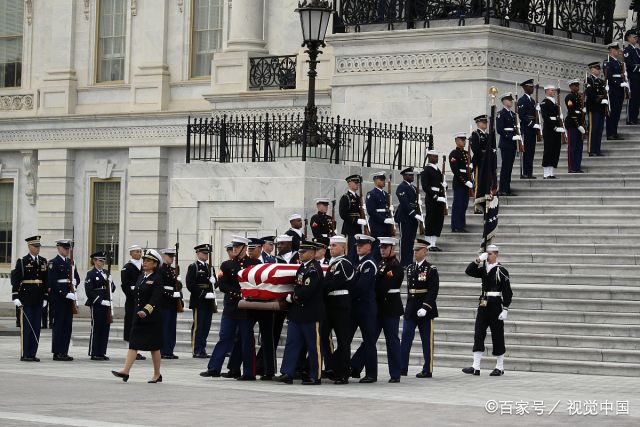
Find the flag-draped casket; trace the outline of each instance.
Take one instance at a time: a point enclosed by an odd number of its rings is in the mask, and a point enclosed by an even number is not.
[[[238,280],[240,284],[243,297],[250,299],[267,300],[273,300],[285,298],[287,294],[292,292],[296,279],[296,275],[299,265],[293,264],[286,264],[266,263],[251,266],[242,270],[238,274]],[[323,271],[326,271],[326,267],[323,267]]]

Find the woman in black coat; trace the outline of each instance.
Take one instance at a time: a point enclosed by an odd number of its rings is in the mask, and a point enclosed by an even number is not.
[[[149,383],[162,382],[162,376],[160,372],[161,357],[160,352],[163,342],[162,319],[159,305],[162,299],[163,287],[162,277],[158,270],[162,258],[157,251],[151,249],[146,251],[143,257],[142,273],[136,283],[134,292],[136,316],[134,317],[130,334],[129,347],[123,369],[119,371],[112,371],[113,375],[120,377],[124,382],[128,380],[131,367],[136,359],[137,350],[150,351],[154,368],[153,376]]]

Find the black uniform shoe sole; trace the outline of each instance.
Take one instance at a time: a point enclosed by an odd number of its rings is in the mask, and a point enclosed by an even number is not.
[[[480,374],[480,370],[476,370],[472,367],[462,368],[462,372],[466,374],[471,374],[477,376],[481,375]]]
[[[223,378],[233,378],[233,379],[241,377],[241,373],[231,372],[225,372],[227,373],[222,373],[221,376]]]
[[[272,375],[263,375],[261,376],[260,377],[260,381],[272,381],[274,380],[274,376]]]
[[[504,375],[504,371],[496,368],[488,375],[491,376],[500,376]]]
[[[210,356],[205,353],[201,353],[199,354],[195,354],[191,357],[196,358],[210,358],[208,357]]]
[[[321,379],[316,379],[318,380],[312,380],[302,381],[301,385],[321,385]]]
[[[400,383],[400,378],[392,378],[387,382],[392,383]]]
[[[417,374],[416,373],[416,378],[432,378],[432,373],[425,372],[421,372]]]
[[[219,377],[222,375],[218,372],[214,371],[204,371],[199,374],[202,377]]]
[[[286,384],[293,384],[293,378],[287,375],[284,374],[276,377],[274,377],[274,381],[279,382]]]
[[[377,382],[377,379],[369,377],[365,377],[361,379],[360,379],[359,383],[364,384],[373,383]]]
[[[254,377],[246,377],[242,376],[235,379],[238,381],[256,381],[256,378]]]
[[[336,385],[340,385],[349,384],[349,380],[347,379],[342,379],[338,380],[335,380],[334,383]]]

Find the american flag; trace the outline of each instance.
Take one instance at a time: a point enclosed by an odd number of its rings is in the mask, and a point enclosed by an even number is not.
[[[251,266],[242,270],[238,274],[238,280],[240,284],[243,297],[252,299],[269,300],[280,299],[285,298],[287,294],[293,292],[293,288],[296,280],[296,275],[299,265],[291,264],[284,264],[266,263]],[[323,265],[323,272],[327,270]]]

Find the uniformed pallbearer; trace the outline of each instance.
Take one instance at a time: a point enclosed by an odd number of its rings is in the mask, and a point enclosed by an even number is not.
[[[488,147],[487,122],[488,122],[487,115],[483,114],[474,118],[477,128],[471,134],[469,138],[469,145],[472,151],[471,166],[476,191],[478,179],[485,153]],[[474,207],[474,213],[482,213],[478,207]],[[482,197],[485,195],[475,194],[475,198]]]
[[[418,206],[418,198],[417,189],[413,183],[415,176],[414,168],[410,167],[399,172],[403,176],[403,180],[398,186],[396,190],[396,196],[399,202],[399,206],[395,214],[395,221],[400,225],[400,261],[402,266],[408,266],[412,261],[412,245],[417,233],[419,222],[424,222],[424,218]]]
[[[209,254],[212,250],[211,245],[207,244],[202,244],[194,247],[196,254],[196,261],[189,266],[186,277],[186,284],[190,294],[189,308],[193,311],[193,321],[191,331],[192,353],[194,358],[205,358],[210,357],[206,352],[207,339],[211,325],[212,318],[215,301],[215,295],[214,288],[216,281],[215,271],[212,266],[209,266],[208,259]]]
[[[358,175],[351,175],[345,178],[348,188],[347,192],[341,196],[339,203],[339,214],[343,222],[341,232],[347,239],[347,256],[353,264],[357,259],[355,239],[355,234],[362,234],[362,228],[366,223],[366,219],[360,217],[360,205],[358,192],[361,185],[361,177]],[[361,208],[364,210],[364,206]]]
[[[174,248],[167,248],[159,251],[163,258],[163,262],[159,269],[159,271],[163,277],[163,296],[160,305],[162,315],[163,335],[163,345],[161,349],[161,359],[177,359],[180,357],[174,354],[174,350],[176,342],[177,316],[178,308],[178,304],[182,304],[182,279],[177,273],[176,269],[173,265],[176,253]]]
[[[438,167],[438,152],[434,150],[427,150],[427,163],[421,175],[421,182],[423,190],[425,193],[425,237],[430,244],[429,250],[434,251],[442,251],[436,245],[437,239],[441,234],[444,221],[444,214],[447,206],[446,189],[447,185],[442,173]]]
[[[46,306],[48,293],[46,285],[47,269],[47,260],[39,255],[41,245],[40,240],[42,236],[33,236],[26,239],[29,252],[26,256],[17,260],[15,268],[11,271],[12,299],[20,313],[21,361],[33,361],[38,362],[40,358],[36,357],[40,336],[42,308]]]
[[[545,93],[545,99],[540,102],[540,111],[543,122],[543,156],[542,160],[543,174],[543,179],[558,179],[555,175],[555,169],[557,167],[561,150],[561,141],[562,135],[565,131],[564,126],[560,118],[559,107],[556,103],[556,92],[557,88],[553,85],[547,85],[544,87]]]
[[[91,329],[88,355],[91,356],[91,360],[105,361],[110,359],[106,356],[110,327],[108,319],[111,309],[112,300],[110,297],[109,286],[112,292],[116,291],[110,271],[104,270],[104,266],[107,256],[106,252],[101,251],[90,254],[94,267],[87,272],[85,282],[84,282],[87,299],[85,303],[90,309],[91,313]]]
[[[376,238],[382,236],[386,236],[391,235],[392,228],[395,222],[389,211],[387,203],[388,194],[385,190],[385,183],[387,178],[384,171],[373,173],[374,188],[367,193],[365,203],[367,212],[369,219],[369,227],[371,235]],[[376,261],[379,257],[378,244],[376,240],[373,250],[373,256]]]

